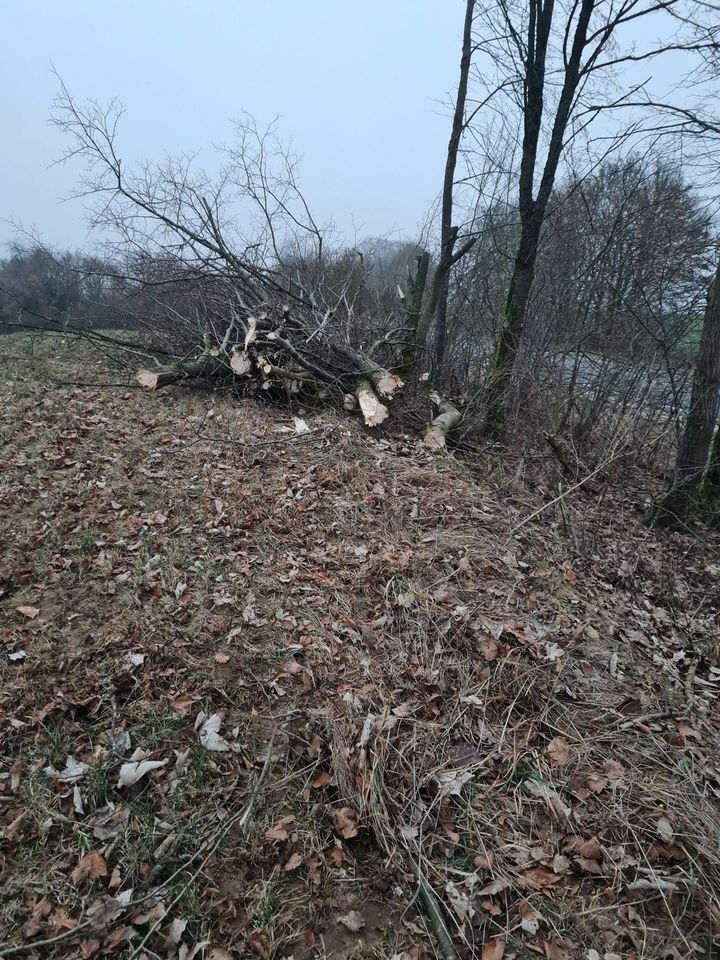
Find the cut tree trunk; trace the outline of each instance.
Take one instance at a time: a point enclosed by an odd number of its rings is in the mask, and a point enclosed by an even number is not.
[[[136,373],[136,382],[143,387],[154,390],[172,384],[177,383],[187,376],[179,365],[169,365],[155,371],[144,368],[138,369]]]
[[[372,382],[369,378],[363,377],[357,379],[354,385],[353,394],[357,401],[367,426],[377,426],[386,420],[389,414],[389,409],[377,398]]]
[[[462,415],[455,405],[449,401],[437,396],[433,398],[438,408],[438,414],[431,422],[427,428],[424,439],[425,446],[433,450],[445,449],[448,433],[461,422]]]
[[[215,359],[219,351],[213,349],[210,339],[206,335],[203,350],[195,359],[178,361],[158,367],[158,369],[153,371],[146,368],[139,368],[136,373],[136,381],[139,385],[153,390],[176,383],[188,378],[197,378],[206,375],[212,368],[215,363]]]

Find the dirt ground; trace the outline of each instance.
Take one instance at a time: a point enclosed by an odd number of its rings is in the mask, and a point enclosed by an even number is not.
[[[244,958],[420,958],[441,956],[444,931],[460,957],[631,960],[720,956],[720,762],[718,758],[720,555],[718,538],[657,534],[643,527],[631,484],[545,507],[555,494],[469,460],[429,454],[413,436],[375,436],[342,412],[293,410],[182,387],[147,394],[72,342],[12,336],[0,340],[0,511],[0,957]]]

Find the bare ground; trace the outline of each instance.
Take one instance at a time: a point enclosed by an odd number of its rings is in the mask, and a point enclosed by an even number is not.
[[[0,575],[0,956],[242,958],[439,957],[442,932],[428,917],[431,901],[461,957],[637,958],[714,956],[720,941],[720,774],[718,770],[718,541],[649,532],[642,525],[630,485],[540,510],[554,493],[521,487],[516,471],[428,455],[413,437],[374,437],[348,417],[328,411],[303,413],[311,433],[296,433],[292,412],[183,388],[150,394],[123,385],[122,374],[105,369],[102,384],[80,385],[97,366],[74,343],[11,337],[0,342],[2,563]]]

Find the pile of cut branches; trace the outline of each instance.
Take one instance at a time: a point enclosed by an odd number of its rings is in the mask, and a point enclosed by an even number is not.
[[[375,426],[387,419],[389,412],[383,400],[390,399],[403,383],[399,376],[378,365],[368,357],[332,339],[318,326],[313,327],[286,304],[273,312],[260,311],[243,319],[233,308],[231,319],[220,343],[214,343],[211,334],[205,333],[203,346],[192,356],[150,369],[140,368],[135,376],[140,385],[155,389],[190,378],[209,377],[220,381],[239,380],[254,389],[268,390],[280,384],[292,395],[310,387],[324,394],[329,390],[340,391],[345,409],[359,408],[368,426]]]

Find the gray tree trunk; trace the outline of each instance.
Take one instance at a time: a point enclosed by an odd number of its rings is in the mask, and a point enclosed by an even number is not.
[[[709,291],[695,372],[693,379],[689,411],[678,451],[672,487],[658,507],[654,521],[660,525],[671,525],[682,521],[697,503],[703,477],[706,469],[718,414],[718,396],[720,389],[720,259]]]

